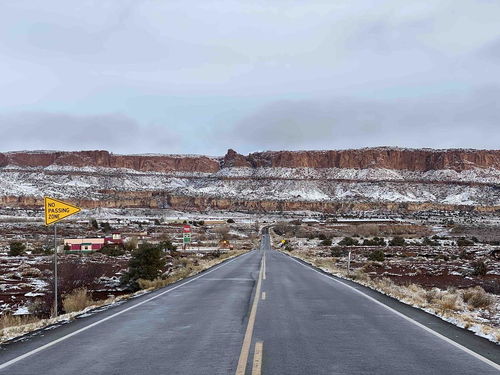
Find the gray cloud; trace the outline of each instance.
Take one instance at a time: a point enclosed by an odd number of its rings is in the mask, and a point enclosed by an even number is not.
[[[383,144],[411,146],[498,148],[498,115],[496,104],[500,82],[498,15],[500,11],[500,2],[489,0],[457,0],[452,2],[380,0],[375,7],[372,0],[251,1],[231,0],[181,1],[123,0],[70,2],[61,0],[38,2],[20,0],[2,3],[0,15],[0,147],[6,150],[38,148],[105,148],[118,152],[176,152],[221,154],[230,146],[245,152],[266,148],[342,148]],[[56,136],[48,140],[41,129],[47,129]]]
[[[500,88],[490,87],[462,97],[395,100],[355,100],[348,98],[336,98],[320,101],[282,101],[265,107],[239,122],[226,139],[234,139],[248,152],[248,144],[258,144],[261,149],[325,149],[389,145],[394,146],[446,148],[463,147],[486,148],[497,149],[500,144],[500,108],[497,103],[500,96]]]
[[[106,149],[121,153],[169,152],[176,143],[176,137],[166,128],[153,125],[141,125],[132,119],[122,115],[116,114],[77,116],[58,113],[32,112],[25,112],[6,115],[0,115],[0,126],[2,133],[0,140],[0,149],[4,151],[23,150],[38,150],[42,149],[55,150],[75,150]]]

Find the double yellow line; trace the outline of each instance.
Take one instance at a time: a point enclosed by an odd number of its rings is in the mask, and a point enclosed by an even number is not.
[[[258,304],[261,297],[261,292],[262,280],[265,279],[265,254],[261,261],[258,280],[250,314],[245,334],[236,372],[236,375],[245,375],[248,358],[252,341],[253,332],[255,323]],[[261,375],[263,343],[259,341],[255,346],[252,375]]]

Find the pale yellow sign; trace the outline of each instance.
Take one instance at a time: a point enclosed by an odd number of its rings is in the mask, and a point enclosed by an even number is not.
[[[78,207],[64,202],[53,198],[45,197],[45,224],[50,225],[55,223],[67,217],[77,213],[82,210]]]

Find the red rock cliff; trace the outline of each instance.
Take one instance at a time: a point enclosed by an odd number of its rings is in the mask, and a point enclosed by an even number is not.
[[[500,150],[469,150],[457,149],[443,150],[384,148],[371,148],[335,151],[296,151],[262,152],[250,154],[246,159],[255,167],[282,167],[295,168],[299,167],[320,168],[351,168],[355,169],[376,168],[383,168],[399,170],[422,171],[448,169],[459,171],[475,168],[490,168],[500,169]]]
[[[104,151],[54,152],[16,152],[0,154],[0,167],[11,165],[30,167],[45,167],[53,165],[80,167],[88,166],[93,167],[126,168],[147,172],[165,172],[172,171],[216,173],[220,168],[233,167],[279,167],[298,168],[302,167],[317,168],[351,168],[355,169],[376,168],[384,168],[398,170],[421,171],[448,169],[459,171],[475,168],[491,168],[500,169],[500,150],[470,150],[458,149],[442,150],[420,149],[405,149],[380,147],[360,149],[334,151],[273,151],[252,153],[247,156],[242,155],[230,149],[224,157],[219,159],[205,156],[161,155],[117,155]]]
[[[24,167],[46,167],[52,165],[79,167],[87,166],[92,167],[123,168],[128,168],[140,171],[166,172],[171,171],[202,172],[212,173],[219,170],[219,160],[203,156],[180,156],[158,155],[118,155],[112,154],[107,151],[80,151],[78,152],[16,152],[0,154],[0,166],[13,165]]]

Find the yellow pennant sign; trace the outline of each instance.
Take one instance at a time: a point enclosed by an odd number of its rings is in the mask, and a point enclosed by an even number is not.
[[[67,217],[77,213],[82,210],[78,207],[53,198],[45,197],[45,224],[50,225],[55,223]]]

